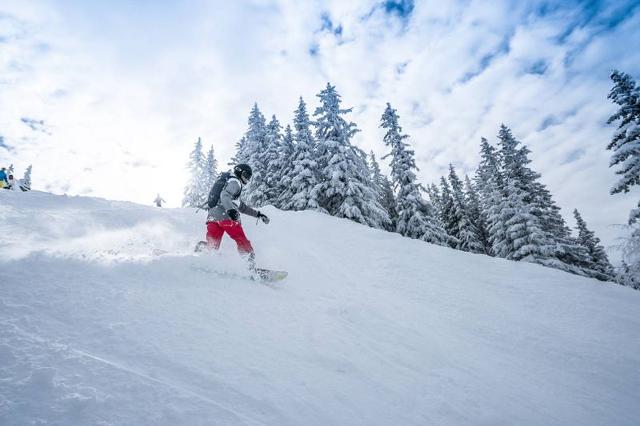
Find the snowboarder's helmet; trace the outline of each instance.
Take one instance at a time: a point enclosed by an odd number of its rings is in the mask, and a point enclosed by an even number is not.
[[[234,175],[239,179],[245,184],[251,179],[252,175],[252,171],[251,167],[247,164],[239,164],[234,167]]]

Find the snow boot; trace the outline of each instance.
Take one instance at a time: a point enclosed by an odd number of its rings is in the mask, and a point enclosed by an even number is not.
[[[195,252],[197,253],[204,252],[207,250],[208,246],[206,241],[199,241],[196,245],[194,249]]]

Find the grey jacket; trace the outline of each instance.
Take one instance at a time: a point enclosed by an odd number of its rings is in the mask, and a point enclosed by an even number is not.
[[[246,214],[253,217],[258,217],[259,212],[240,201],[239,205],[233,202],[239,199],[243,186],[239,179],[232,176],[227,181],[220,194],[220,198],[217,205],[209,209],[207,218],[207,222],[215,222],[231,219],[227,213],[228,210],[235,209],[242,213]]]

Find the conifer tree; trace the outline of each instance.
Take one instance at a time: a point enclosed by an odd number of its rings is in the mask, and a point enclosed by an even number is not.
[[[25,171],[23,178],[21,179],[19,184],[22,190],[26,191],[31,189],[31,183],[32,165],[29,165]]]
[[[384,158],[391,157],[391,180],[397,192],[396,196],[397,206],[397,217],[396,232],[408,237],[442,245],[448,245],[449,238],[435,214],[433,206],[422,197],[423,188],[417,181],[416,173],[417,169],[413,152],[405,141],[409,136],[403,134],[396,111],[388,102],[381,119],[381,127],[387,130],[383,142],[392,149]]]
[[[481,140],[481,160],[475,176],[476,185],[481,196],[481,198],[488,198],[490,193],[498,189],[503,188],[503,179],[498,159],[495,148],[489,144],[486,138],[482,137]]]
[[[483,250],[478,230],[472,221],[469,213],[462,182],[458,176],[452,164],[450,164],[449,181],[451,188],[451,194],[453,205],[452,215],[455,222],[455,231],[457,240],[456,248],[460,250],[476,253],[481,253]]]
[[[287,125],[283,134],[277,159],[274,164],[273,169],[275,173],[275,185],[272,193],[270,197],[270,203],[279,208],[283,208],[284,202],[284,197],[292,185],[294,166],[293,162],[295,147],[291,125]]]
[[[315,190],[320,206],[331,215],[350,219],[373,227],[381,228],[390,221],[388,215],[377,200],[365,161],[366,155],[351,143],[351,139],[358,130],[354,123],[345,121],[344,115],[352,110],[340,108],[341,99],[334,86],[328,83],[325,89],[317,95],[320,100],[320,105],[313,114],[318,118],[315,122],[319,171],[320,178]]]
[[[454,213],[454,202],[449,184],[445,177],[441,177],[440,182],[440,220],[443,225],[443,227],[449,237],[448,243],[451,248],[456,248],[459,242],[458,237],[457,219]]]
[[[282,127],[274,114],[271,120],[268,124],[265,132],[263,150],[255,153],[253,162],[260,170],[257,176],[254,169],[254,176],[247,189],[247,199],[252,205],[259,206],[276,203],[279,195],[281,174],[283,165],[280,161],[282,138]]]
[[[516,181],[512,179],[507,180],[506,194],[502,199],[496,210],[497,214],[493,215],[490,230],[494,252],[497,256],[515,260],[523,260],[537,263],[541,263],[549,257],[548,245],[543,231],[536,216],[531,211],[531,206],[525,202],[526,195],[517,185]]]
[[[611,190],[611,194],[629,191],[632,186],[640,184],[640,89],[630,75],[616,70],[610,75],[614,85],[607,97],[620,107],[608,120],[609,124],[620,121],[611,141],[606,148],[613,151],[609,167],[620,166],[615,174],[622,175],[621,179],[615,183]],[[629,217],[629,225],[637,222],[640,218],[640,201],[637,208],[632,210]]]
[[[443,200],[437,185],[431,182],[425,189],[428,196],[429,201],[432,207],[433,214],[438,222],[444,228],[444,221],[442,220],[443,214]]]
[[[498,137],[500,149],[498,157],[501,166],[503,185],[501,189],[501,201],[490,206],[488,222],[493,251],[497,256],[515,260],[525,260],[538,263],[543,263],[552,256],[553,249],[531,204],[532,197],[529,191],[531,182],[538,177],[526,167],[529,162],[527,155],[529,151],[524,147],[519,146],[520,142],[516,140],[505,125],[501,125]]]
[[[581,216],[577,209],[574,209],[574,215],[577,224],[578,236],[577,240],[578,244],[584,248],[588,254],[589,262],[589,268],[598,274],[591,274],[597,278],[604,280],[608,280],[613,278],[614,272],[613,268],[609,261],[604,248],[600,243],[600,239],[596,237],[594,232],[588,229],[586,223]]]
[[[390,231],[395,230],[395,226],[397,217],[395,196],[394,196],[392,188],[388,178],[381,172],[380,167],[376,159],[375,154],[371,150],[370,157],[370,165],[371,177],[379,202],[389,215],[390,221],[385,228]]]
[[[580,245],[576,239],[571,235],[571,231],[562,217],[560,213],[560,209],[552,198],[550,191],[542,183],[534,181],[530,184],[531,192],[531,204],[533,207],[533,212],[539,219],[546,236],[546,239],[550,242],[552,259],[544,262],[546,265],[581,275],[586,275],[598,278],[601,274],[591,269],[589,256],[586,249]]]
[[[215,155],[213,146],[211,146],[206,157],[204,169],[203,174],[204,182],[204,189],[210,190],[216,180],[218,176],[218,169],[217,171],[218,164]]]
[[[635,289],[640,290],[640,262],[636,261],[631,265],[624,260],[622,260],[621,265],[618,270],[616,280],[619,284],[630,287]],[[640,253],[640,235],[637,235],[633,241],[635,240],[637,253]],[[638,232],[637,228],[635,232]]]
[[[491,254],[489,236],[485,216],[482,212],[480,197],[475,187],[467,175],[465,177],[465,197],[468,208],[469,217],[471,222],[477,230],[479,242],[481,247],[479,253]]]
[[[243,198],[253,205],[260,206],[263,200],[263,194],[258,194],[257,187],[263,183],[264,176],[266,172],[266,164],[264,161],[264,155],[266,148],[266,141],[265,141],[267,129],[266,121],[257,104],[254,104],[250,112],[248,120],[248,128],[244,136],[238,146],[238,150],[235,157],[236,163],[245,163],[251,166],[253,173],[252,178],[243,191]]]
[[[291,180],[290,184],[281,195],[281,200],[280,204],[284,210],[296,210],[317,209],[319,206],[315,189],[318,183],[318,165],[315,156],[315,142],[311,130],[311,123],[304,100],[300,98],[298,107],[294,114],[294,127],[295,131],[293,137],[295,144],[293,156],[291,163],[293,168],[291,175]]]
[[[491,233],[489,229],[491,225],[490,215],[496,214],[503,197],[504,181],[500,167],[498,157],[495,148],[483,137],[481,140],[481,160],[474,178],[476,187],[480,197],[480,210],[482,221],[484,222],[487,236],[485,243],[485,252],[491,256],[495,255],[491,238]]]
[[[204,204],[208,193],[208,189],[204,180],[204,171],[205,159],[202,150],[202,145],[201,138],[198,139],[189,157],[188,167],[190,178],[189,176],[189,181],[184,191],[184,195],[182,203],[182,207],[198,207]]]
[[[249,114],[248,123],[248,128],[244,138],[244,142],[242,145],[242,152],[238,153],[238,161],[242,163],[248,163],[253,166],[251,162],[255,161],[255,158],[265,149],[266,126],[267,128],[266,119],[255,102]]]
[[[560,213],[547,188],[539,181],[540,175],[527,166],[530,162],[528,157],[529,149],[513,137],[509,128],[502,125],[499,132],[499,150],[497,157],[500,161],[501,178],[503,182],[501,193],[502,200],[495,205],[496,196],[489,210],[488,218],[490,237],[495,254],[501,256],[517,260],[523,259],[582,275],[591,275],[587,253],[575,240]],[[518,252],[527,253],[525,257],[518,256]],[[513,226],[519,227],[516,232]],[[495,247],[500,245],[500,251]]]
[[[236,144],[236,153],[231,159],[228,165],[233,166],[241,163],[245,163],[248,156],[247,150],[246,145],[247,147],[246,136],[242,136],[240,140]]]
[[[426,190],[430,201],[434,209],[434,212],[440,220],[442,216],[441,209],[442,211],[442,201],[439,189],[434,183],[430,183],[432,184],[427,185]]]

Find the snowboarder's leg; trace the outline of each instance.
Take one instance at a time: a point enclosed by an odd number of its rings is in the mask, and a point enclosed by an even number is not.
[[[253,248],[249,240],[248,240],[240,223],[230,220],[220,221],[220,224],[227,233],[236,243],[238,248],[238,252],[243,256],[254,252]]]
[[[206,238],[208,247],[212,249],[218,250],[224,233],[224,229],[220,226],[218,222],[207,222],[207,231]]]
[[[221,221],[220,223],[229,236],[236,242],[238,250],[241,256],[245,257],[246,256],[251,270],[255,269],[255,256],[253,248],[249,240],[248,240],[240,223],[230,220]]]

